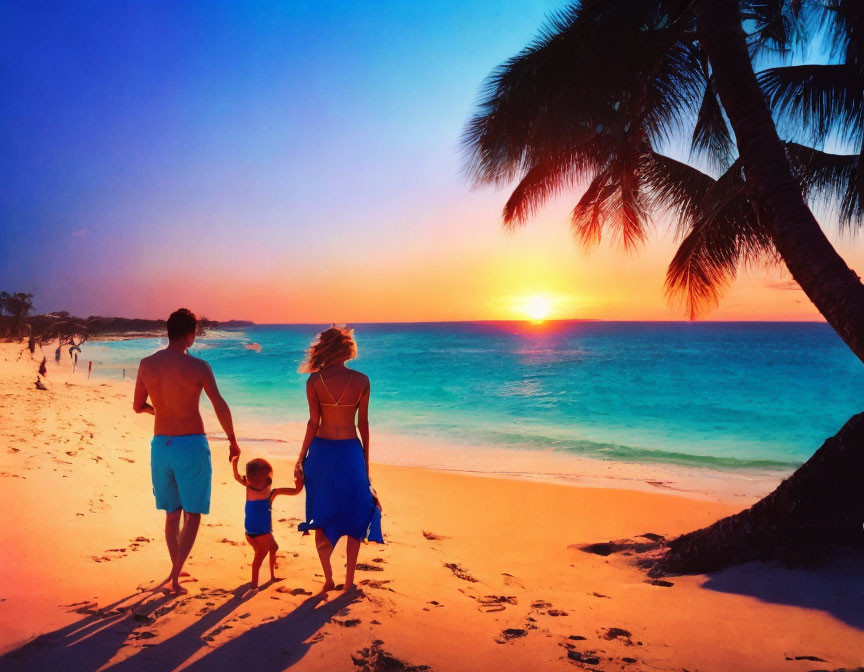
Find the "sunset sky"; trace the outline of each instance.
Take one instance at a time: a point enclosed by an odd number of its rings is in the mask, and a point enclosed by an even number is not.
[[[675,244],[663,218],[641,254],[629,255],[604,246],[586,255],[569,236],[568,212],[578,192],[551,204],[523,231],[503,233],[499,216],[508,191],[472,191],[461,174],[460,132],[472,111],[481,82],[491,69],[526,45],[557,1],[463,2],[446,3],[266,2],[125,2],[3,3],[0,15],[0,289],[35,293],[37,310],[160,318],[181,304],[215,319],[241,318],[264,322],[341,322],[525,318],[525,302],[539,296],[551,307],[550,318],[684,319],[682,308],[669,305],[663,294],[663,276]],[[816,311],[780,270],[753,269],[741,278],[708,319],[818,319]],[[861,241],[839,240],[839,249],[851,266],[864,271]]]

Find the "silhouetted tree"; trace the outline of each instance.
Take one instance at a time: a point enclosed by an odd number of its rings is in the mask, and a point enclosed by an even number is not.
[[[0,314],[10,318],[10,335],[13,337],[18,337],[23,319],[27,316],[32,309],[33,305],[32,300],[34,294],[17,292],[13,293],[4,291],[0,293]]]
[[[525,223],[548,197],[583,183],[586,187],[570,216],[573,233],[587,246],[609,233],[630,250],[643,241],[650,211],[667,210],[674,215],[682,240],[666,274],[670,297],[684,297],[691,318],[715,301],[741,265],[763,260],[782,262],[819,311],[858,357],[864,361],[864,286],[832,247],[804,199],[833,206],[841,227],[858,227],[864,219],[864,178],[859,166],[864,146],[864,4],[860,0],[584,0],[555,15],[534,43],[498,68],[487,81],[479,111],[465,131],[469,173],[477,184],[502,184],[519,180],[502,213],[508,228]],[[857,415],[776,491],[743,513],[675,540],[655,571],[699,571],[812,545],[861,543],[864,506],[858,479],[864,468],[864,420]],[[691,154],[713,167],[713,176],[663,154],[659,149],[688,126],[692,132]],[[822,37],[833,48],[831,65],[792,65],[789,56]],[[785,64],[755,74],[753,63],[769,52]],[[853,146],[854,153],[838,154],[822,151],[830,136]],[[779,138],[769,103],[787,138]]]

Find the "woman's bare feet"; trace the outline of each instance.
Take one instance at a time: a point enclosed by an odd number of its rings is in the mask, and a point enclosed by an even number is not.
[[[363,596],[363,591],[356,584],[353,583],[349,584],[345,584],[342,588],[341,595],[352,595]]]
[[[326,592],[334,590],[336,587],[333,581],[331,580],[327,580],[323,585],[321,589],[320,593],[326,593]]]
[[[179,595],[188,593],[187,589],[181,585],[179,578],[169,579],[171,583],[170,589],[167,585],[161,590],[166,594],[172,594]],[[167,584],[168,580],[163,583]]]

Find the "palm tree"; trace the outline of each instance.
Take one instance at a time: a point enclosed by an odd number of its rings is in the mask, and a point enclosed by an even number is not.
[[[715,302],[741,265],[765,260],[783,263],[819,311],[858,357],[864,361],[864,286],[831,246],[806,202],[834,205],[841,227],[858,227],[864,220],[864,175],[858,169],[864,138],[864,20],[859,0],[596,0],[584,0],[553,16],[534,43],[498,68],[487,80],[480,107],[465,132],[469,174],[476,184],[504,184],[519,180],[503,211],[505,227],[523,225],[548,197],[581,184],[586,186],[571,214],[572,231],[585,245],[597,244],[606,233],[628,249],[642,242],[652,210],[672,213],[683,238],[666,274],[669,297],[685,299],[691,318]],[[653,571],[703,571],[820,542],[859,542],[864,511],[858,480],[864,466],[864,415],[855,416],[789,479],[751,509],[674,540]],[[808,45],[808,37],[836,45],[830,65],[788,65],[788,56]],[[685,129],[692,129],[691,157],[708,165],[717,177],[663,154],[660,150]],[[824,152],[825,140],[839,132],[857,145],[854,154]],[[787,63],[755,74],[753,62],[786,56]],[[769,103],[787,139],[780,139]]]
[[[22,320],[26,318],[33,306],[32,299],[34,294],[18,292],[11,293],[4,291],[0,293],[0,315],[7,315],[11,320],[11,337],[18,337]]]

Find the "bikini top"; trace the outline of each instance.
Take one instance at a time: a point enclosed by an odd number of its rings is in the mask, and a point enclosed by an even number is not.
[[[355,374],[352,372],[347,383],[345,388],[339,398],[335,403],[325,403],[320,400],[320,396],[318,397],[320,406],[335,406],[356,407],[360,400],[359,397],[354,404],[342,404],[340,403],[350,387],[352,381]],[[331,399],[336,399],[330,391],[326,384],[323,377],[319,371],[319,378]]]

